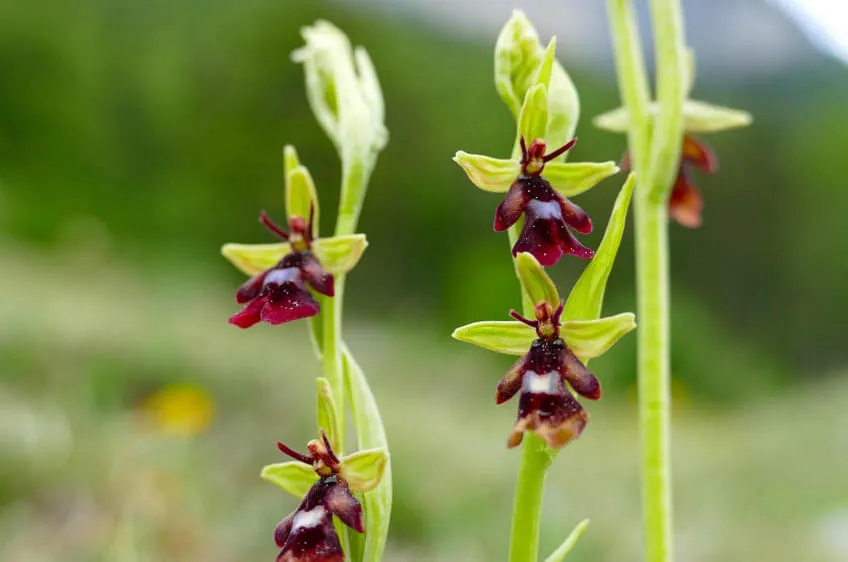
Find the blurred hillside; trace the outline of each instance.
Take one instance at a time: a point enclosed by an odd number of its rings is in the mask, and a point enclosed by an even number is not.
[[[218,246],[228,240],[263,241],[268,238],[254,221],[259,208],[281,217],[281,147],[293,142],[318,183],[325,213],[335,207],[338,162],[306,106],[301,71],[287,56],[300,45],[299,27],[320,17],[331,19],[371,52],[384,88],[391,141],[374,175],[361,225],[372,244],[350,283],[352,313],[371,319],[428,326],[440,337],[455,325],[477,319],[502,317],[517,302],[504,237],[490,232],[497,197],[473,189],[449,158],[458,149],[495,155],[506,153],[512,138],[511,120],[492,87],[492,37],[469,40],[398,16],[381,16],[361,5],[269,0],[134,3],[103,0],[41,0],[0,5],[0,231],[6,245],[79,256],[76,267],[99,269],[116,259],[138,269],[138,275],[227,280],[234,288],[241,278],[218,256]],[[705,73],[694,91],[699,98],[748,109],[756,116],[753,129],[708,138],[722,162],[718,176],[696,178],[706,197],[705,227],[695,232],[672,226],[675,303],[675,374],[703,396],[728,396],[721,374],[733,373],[739,395],[800,375],[822,374],[848,361],[841,311],[848,309],[848,225],[842,216],[848,202],[843,177],[843,147],[848,145],[848,74],[842,65],[809,49],[778,73],[754,73],[725,82],[714,72]],[[583,119],[573,160],[619,159],[624,140],[592,129],[590,117],[618,105],[613,78],[605,66],[582,66],[560,53],[582,95]],[[609,310],[633,309],[631,245],[626,243],[610,288]],[[614,178],[579,199],[600,228],[586,240],[595,247],[621,178]],[[626,347],[612,358],[623,386],[632,378],[632,354]],[[568,259],[554,273],[564,282],[574,277],[583,264]]]

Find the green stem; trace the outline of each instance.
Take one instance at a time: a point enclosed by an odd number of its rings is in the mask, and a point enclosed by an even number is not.
[[[638,183],[634,200],[638,314],[638,364],[642,494],[644,527],[645,562],[670,562],[673,556],[672,523],[672,498],[670,456],[670,353],[668,225],[668,197],[677,170],[683,133],[684,69],[684,34],[679,0],[650,0],[657,66],[657,109],[654,123],[649,112],[649,94],[639,38],[630,0],[607,0],[615,54],[618,79],[622,100],[630,116],[628,143]]]
[[[537,562],[538,558],[542,504],[546,473],[552,461],[545,442],[533,432],[525,432],[514,497],[509,553],[509,562]],[[529,318],[534,316],[534,305],[522,284],[521,288],[522,300],[522,313]],[[520,222],[508,230],[510,249],[516,243],[520,226]]]
[[[333,395],[337,408],[339,431],[339,441],[336,445],[338,454],[344,454],[346,439],[346,404],[345,387],[341,362],[341,323],[343,307],[343,298],[345,279],[345,275],[337,275],[334,280],[334,287],[335,295],[331,297],[322,297],[321,301],[322,343],[322,353],[321,357],[323,374],[328,380],[333,391]]]
[[[672,493],[670,473],[670,440],[669,349],[670,345],[669,314],[669,292],[667,223],[668,219],[667,203],[650,201],[643,192],[635,201],[635,231],[637,282],[637,302],[639,323],[638,338],[638,375],[641,446],[641,468],[645,555],[644,562],[667,562],[673,559],[672,538]]]

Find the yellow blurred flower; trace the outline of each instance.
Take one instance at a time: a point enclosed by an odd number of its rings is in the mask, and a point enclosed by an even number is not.
[[[181,436],[191,436],[199,434],[208,428],[212,421],[214,414],[214,406],[210,395],[205,389],[197,385],[186,383],[172,383],[158,390],[147,398],[142,405],[143,410],[148,413],[158,429],[164,433]]]

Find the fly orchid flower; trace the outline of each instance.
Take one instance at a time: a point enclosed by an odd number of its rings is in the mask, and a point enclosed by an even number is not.
[[[694,83],[694,59],[690,57],[688,71],[688,83],[683,108],[683,123],[684,135],[681,151],[678,174],[669,195],[669,215],[681,225],[690,228],[701,227],[703,202],[701,194],[690,180],[690,168],[696,168],[708,174],[714,173],[717,169],[717,160],[707,146],[692,136],[694,134],[713,133],[746,126],[751,123],[751,115],[744,111],[719,106],[688,98]],[[630,125],[630,115],[626,108],[620,107],[595,117],[594,124],[599,128],[618,133],[626,133]],[[653,121],[660,109],[656,101],[648,105],[648,118]],[[632,168],[627,152],[622,163],[622,168]]]
[[[562,255],[574,255],[587,260],[594,256],[593,251],[580,243],[571,232],[570,228],[584,234],[592,232],[592,222],[586,213],[567,198],[560,195],[542,175],[546,163],[563,154],[576,143],[576,138],[546,155],[545,140],[535,139],[527,148],[523,135],[520,139],[521,153],[521,171],[495,212],[494,231],[504,231],[516,223],[523,213],[525,220],[520,234],[512,250],[514,256],[521,252],[531,253],[544,266],[554,265]]]
[[[359,533],[364,533],[363,506],[353,493],[363,494],[374,490],[380,483],[387,469],[388,456],[384,448],[363,450],[344,456],[336,452],[340,441],[339,420],[331,387],[326,378],[318,378],[317,414],[320,438],[311,440],[307,445],[307,454],[299,453],[281,442],[277,444],[279,449],[294,460],[265,466],[260,476],[299,498],[301,502],[293,513],[282,519],[275,529],[275,541],[280,550],[277,562],[342,562],[345,557],[331,517],[336,516],[342,523]],[[369,497],[364,495],[367,507]]]
[[[306,287],[307,283],[316,291],[330,297],[334,296],[334,277],[324,269],[312,252],[312,216],[308,223],[302,217],[294,216],[289,219],[290,233],[284,230],[263,211],[259,215],[260,222],[274,234],[291,245],[292,250],[276,264],[252,277],[237,290],[236,299],[239,304],[246,304],[243,310],[231,317],[228,322],[245,329],[263,320],[271,324],[279,324],[316,315],[319,311],[319,304]]]
[[[229,319],[230,323],[243,328],[249,328],[262,320],[270,324],[279,324],[316,315],[320,310],[319,300],[310,292],[309,288],[328,298],[334,296],[334,275],[348,272],[355,266],[367,245],[364,234],[356,234],[326,238],[318,238],[318,203],[314,185],[307,169],[299,163],[293,147],[285,147],[286,191],[289,231],[277,224],[263,210],[259,217],[260,222],[282,241],[275,244],[226,244],[222,249],[222,254],[243,272],[251,276],[236,292],[236,301],[245,307]]]
[[[583,298],[580,280],[566,303],[561,301],[555,286],[537,259],[528,253],[520,253],[515,261],[523,285],[534,304],[534,319],[528,319],[513,311],[509,312],[515,321],[476,322],[459,328],[453,334],[454,338],[502,353],[521,356],[497,385],[495,400],[499,405],[519,394],[518,417],[507,441],[508,447],[514,447],[521,443],[525,431],[532,431],[545,440],[550,447],[558,449],[580,436],[588,421],[588,413],[570,392],[569,387],[581,396],[593,400],[600,399],[601,391],[599,380],[586,366],[587,361],[602,354],[624,335],[635,328],[634,315],[627,313],[598,319],[576,320],[562,319],[577,306],[586,306],[573,298]],[[596,285],[609,271],[593,268],[586,278]],[[614,230],[616,248],[604,247],[604,258],[615,252],[621,233]]]

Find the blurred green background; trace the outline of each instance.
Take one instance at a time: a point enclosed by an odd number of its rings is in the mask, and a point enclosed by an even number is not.
[[[451,341],[451,328],[478,319],[500,319],[519,302],[504,237],[490,231],[497,197],[474,189],[449,157],[458,149],[498,156],[510,148],[514,126],[492,85],[492,46],[511,5],[473,3],[423,9],[424,2],[243,0],[130,3],[118,0],[40,0],[0,4],[0,341],[0,557],[4,562],[273,560],[272,528],[295,501],[257,476],[261,465],[279,460],[273,442],[301,443],[312,437],[313,377],[318,374],[303,325],[240,331],[226,324],[241,276],[218,255],[224,241],[267,242],[255,218],[261,207],[282,218],[281,147],[292,142],[317,180],[328,227],[340,177],[337,158],[306,106],[301,68],[288,59],[300,44],[299,27],[328,18],[369,50],[383,84],[391,140],[374,174],[360,225],[372,244],[349,281],[345,334],[370,379],[387,423],[395,470],[395,506],[387,560],[504,560],[517,454],[504,448],[515,405],[493,406],[494,386],[511,361]],[[684,2],[700,65],[695,97],[752,111],[753,128],[706,138],[720,158],[720,173],[695,179],[705,196],[705,226],[695,232],[671,225],[673,276],[674,457],[679,560],[848,561],[848,354],[843,317],[848,305],[848,195],[843,174],[848,132],[848,77],[844,63],[812,47],[797,25],[769,2]],[[640,551],[633,337],[592,365],[605,385],[605,400],[589,406],[593,419],[583,438],[565,451],[549,474],[542,550],[551,551],[582,517],[593,521],[569,561],[636,560]],[[576,42],[560,35],[560,56],[579,89],[584,110],[573,160],[618,160],[625,139],[592,129],[590,117],[618,105],[601,2],[572,1],[558,7],[548,20],[538,4],[523,2],[547,39],[554,17],[593,22]],[[632,243],[627,235],[608,291],[607,312],[634,309]],[[621,179],[617,176],[578,199],[600,227],[584,241],[596,247]],[[567,258],[553,272],[563,288],[575,279],[583,263]],[[772,54],[762,65],[737,41],[746,36]],[[752,27],[724,27],[737,16]],[[767,48],[778,37],[785,50]]]

